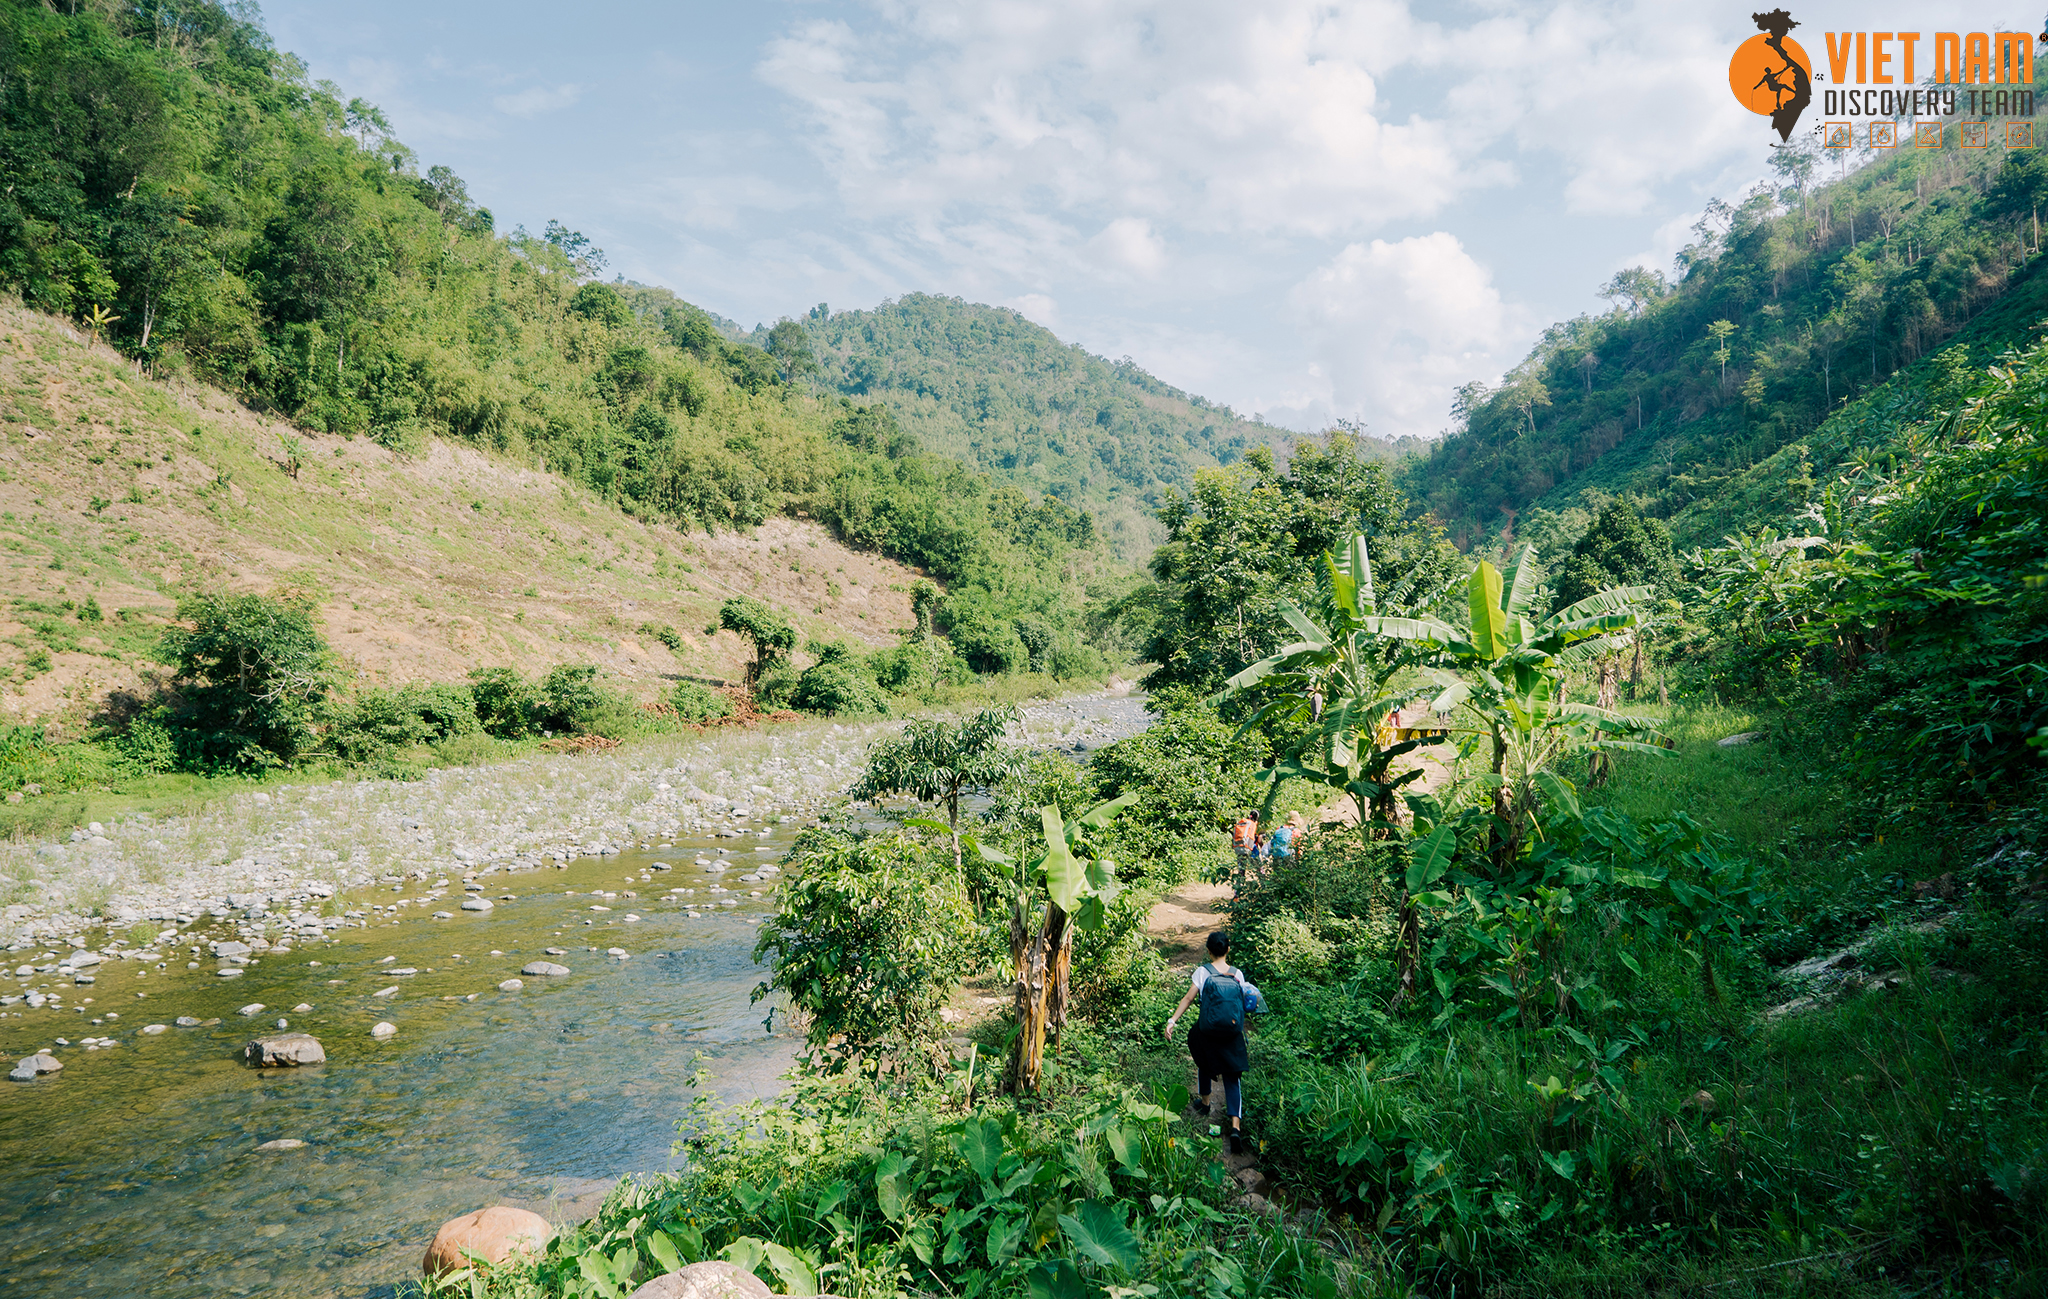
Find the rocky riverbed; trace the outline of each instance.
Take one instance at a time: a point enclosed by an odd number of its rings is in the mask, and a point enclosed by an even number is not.
[[[109,961],[181,962],[195,942],[227,975],[253,953],[328,942],[339,930],[492,905],[491,893],[511,876],[680,836],[741,839],[766,835],[768,826],[813,816],[850,786],[869,747],[901,722],[819,722],[648,739],[608,752],[535,756],[490,767],[431,770],[422,780],[288,784],[236,796],[193,816],[82,825],[61,841],[0,846],[0,943],[10,953],[46,948],[9,970],[19,990],[0,999],[10,1016],[64,1001],[63,985],[91,984],[92,966]],[[1019,741],[1080,755],[1145,727],[1144,700],[1119,683],[1101,692],[1028,704],[1022,708]],[[404,895],[369,903],[361,896],[372,888]]]
[[[109,826],[54,858],[11,849],[10,869],[33,862],[35,898],[12,915],[17,942],[0,1042],[18,1077],[0,1092],[0,1229],[9,1237],[9,1277],[19,1292],[202,1298],[279,1293],[338,1299],[394,1292],[436,1224],[488,1204],[518,1205],[560,1222],[587,1216],[619,1175],[672,1168],[675,1125],[702,1098],[728,1104],[777,1092],[796,1043],[754,1005],[756,939],[773,915],[776,861],[817,808],[840,795],[887,724],[807,724],[654,742],[607,754],[541,758],[407,783],[279,786],[183,822]],[[1093,696],[1028,707],[1020,740],[1083,754],[1146,724],[1138,700]],[[88,917],[85,893],[104,888],[111,917]]]

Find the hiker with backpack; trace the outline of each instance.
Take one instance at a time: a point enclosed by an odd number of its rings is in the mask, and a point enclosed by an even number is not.
[[[1248,1065],[1243,1021],[1247,1010],[1259,1004],[1259,993],[1227,959],[1230,943],[1227,935],[1219,931],[1208,936],[1206,946],[1212,960],[1192,971],[1190,988],[1165,1024],[1165,1036],[1170,1042],[1180,1016],[1199,996],[1201,1010],[1186,1039],[1197,1070],[1199,1099],[1204,1108],[1209,1107],[1212,1079],[1221,1077],[1230,1127],[1229,1137],[1231,1153],[1243,1153],[1241,1077]]]
[[[1259,857],[1260,847],[1259,820],[1255,812],[1247,811],[1233,826],[1231,832],[1240,877],[1254,869]]]

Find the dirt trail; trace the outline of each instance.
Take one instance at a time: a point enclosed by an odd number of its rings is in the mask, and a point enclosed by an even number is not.
[[[1227,904],[1232,892],[1229,885],[1196,882],[1183,885],[1166,894],[1148,913],[1147,930],[1172,969],[1174,983],[1178,987],[1207,956],[1203,946],[1209,933],[1228,929]],[[1243,1193],[1241,1203],[1258,1212],[1269,1212],[1268,1185],[1253,1153],[1238,1155],[1229,1152],[1226,1137],[1215,1138],[1219,1158]],[[1227,1130],[1221,1087],[1216,1087],[1208,1118],[1199,1120]],[[1190,1065],[1189,1085],[1191,1094],[1197,1084]],[[1246,1085],[1255,1085],[1255,1079],[1248,1076]]]

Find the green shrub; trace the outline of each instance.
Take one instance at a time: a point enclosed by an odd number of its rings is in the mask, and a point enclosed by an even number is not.
[[[731,701],[723,694],[698,682],[685,680],[677,683],[670,692],[669,701],[679,719],[686,722],[701,724],[731,715],[733,708]]]
[[[316,625],[312,601],[304,596],[213,595],[182,599],[176,608],[180,624],[165,632],[158,648],[162,660],[174,667],[177,702],[165,719],[177,737],[182,762],[194,768],[253,770],[288,764],[318,743],[317,726],[330,689],[332,657]]]
[[[906,693],[949,685],[964,685],[974,681],[974,671],[955,652],[950,642],[937,636],[874,652],[869,658],[869,665],[879,685],[893,692]]]
[[[1104,747],[1096,753],[1089,767],[1103,799],[1136,789],[1143,795],[1138,803],[1112,826],[1111,836],[1133,877],[1150,863],[1170,858],[1185,846],[1209,852],[1221,848],[1220,835],[1244,809],[1260,807],[1267,787],[1257,778],[1265,748],[1256,733],[1241,736],[1211,710],[1199,707],[1168,708],[1148,730]]]
[[[481,727],[470,687],[439,684],[393,688],[370,687],[359,691],[333,723],[329,739],[336,753],[350,763],[361,763],[388,756],[395,751],[480,731]]]
[[[1051,670],[1051,655],[1057,638],[1055,629],[1043,616],[1036,614],[1024,614],[1013,620],[1015,630],[1027,653],[1029,670],[1042,672]]]
[[[589,730],[612,701],[605,690],[596,683],[597,668],[593,665],[562,665],[551,670],[540,682],[534,700],[534,721],[541,729],[558,733],[579,733]]]
[[[842,660],[822,661],[803,672],[789,698],[790,706],[802,712],[831,715],[854,715],[887,713],[887,699],[878,685],[855,670]]]
[[[1056,679],[1069,680],[1100,677],[1107,672],[1108,666],[1105,657],[1092,646],[1071,641],[1061,641],[1052,648],[1048,662],[1048,670]]]
[[[125,764],[140,774],[159,774],[173,770],[178,764],[178,748],[176,734],[157,717],[146,715],[135,720],[114,742],[114,746]]]
[[[771,958],[772,972],[755,997],[773,989],[787,994],[814,1052],[839,1038],[844,1058],[888,1055],[929,1066],[938,1062],[947,1030],[939,1012],[969,969],[974,922],[963,884],[947,852],[905,836],[861,836],[821,826],[801,834],[785,862],[792,875],[778,895],[778,912],[757,943],[756,959]]]
[[[787,707],[801,680],[802,674],[786,660],[775,660],[763,669],[752,683],[752,692],[760,708],[772,710]]]
[[[504,739],[518,739],[533,734],[538,729],[535,717],[540,702],[538,693],[532,684],[513,668],[497,667],[474,669],[469,674],[470,688],[475,712],[483,729],[492,736]]]
[[[675,653],[681,653],[686,645],[679,631],[669,624],[650,621],[642,623],[639,630],[642,634],[662,644]]]
[[[1009,674],[1029,669],[1031,655],[1013,625],[975,614],[954,624],[949,633],[956,650],[974,671],[981,674]]]

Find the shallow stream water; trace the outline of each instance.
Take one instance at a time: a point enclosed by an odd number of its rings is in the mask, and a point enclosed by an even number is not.
[[[773,1093],[795,1042],[766,1032],[748,994],[762,976],[750,953],[772,898],[749,898],[738,865],[778,860],[798,826],[784,825],[765,838],[676,840],[675,847],[580,859],[563,867],[487,878],[495,910],[428,920],[436,904],[453,910],[460,888],[444,899],[286,954],[262,953],[240,978],[218,978],[214,959],[136,977],[135,962],[107,961],[93,986],[66,989],[92,1006],[0,1021],[0,1041],[9,1061],[68,1036],[64,1070],[31,1083],[0,1083],[0,1273],[7,1295],[384,1296],[417,1272],[419,1254],[439,1222],[494,1202],[524,1205],[552,1218],[576,1216],[619,1174],[670,1169],[675,1122],[688,1111],[699,1066],[722,1101]],[[323,1042],[324,1066],[257,1071],[241,1062],[241,1046],[282,1019]],[[569,977],[525,977],[521,992],[496,987],[537,958],[569,966]],[[738,899],[693,919],[667,889],[695,888],[688,900]],[[182,1015],[219,1023],[143,1036],[138,1029]],[[716,878],[692,864],[724,845],[735,869]],[[416,882],[402,895],[374,891],[349,897],[352,906],[419,894]],[[285,1137],[307,1142],[301,1149],[259,1154],[257,1145]],[[88,1053],[75,1044],[102,1034],[120,1044]],[[386,1042],[369,1036],[380,1019],[400,1030]],[[720,878],[737,893],[706,894]]]

